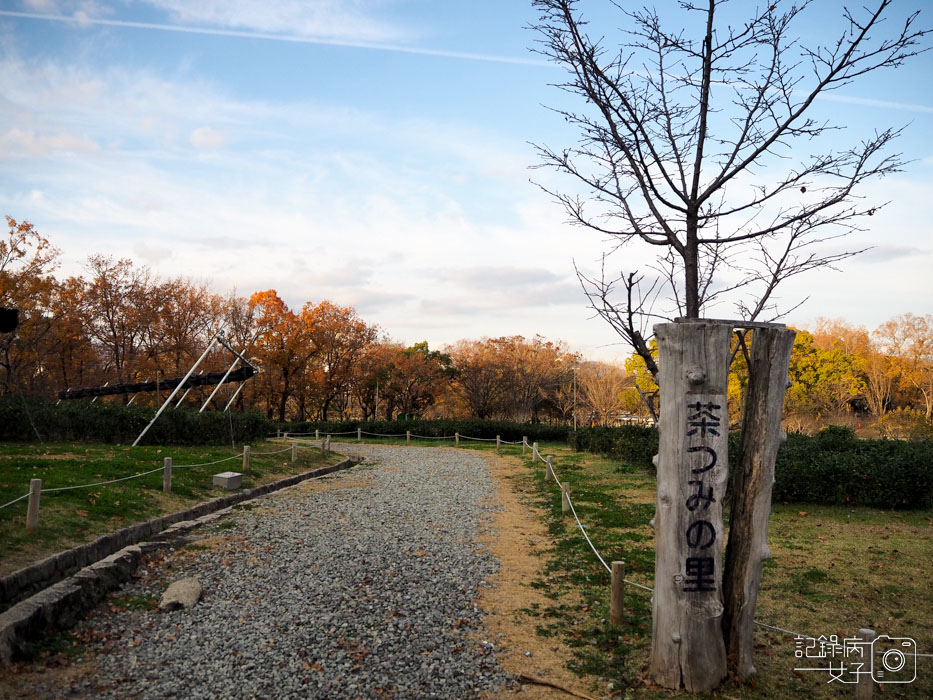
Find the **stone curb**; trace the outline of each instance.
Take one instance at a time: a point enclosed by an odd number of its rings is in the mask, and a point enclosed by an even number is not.
[[[300,483],[308,479],[347,469],[359,463],[359,459],[349,458],[337,464],[283,479],[238,493],[206,501],[188,509],[139,524],[102,537],[92,542],[58,554],[16,572],[0,580],[0,589],[7,609],[0,614],[0,666],[8,666],[29,640],[34,639],[51,629],[66,629],[74,624],[84,612],[96,605],[106,594],[130,578],[144,554],[164,546],[171,540],[228,512],[232,506]],[[145,538],[158,541],[142,542]]]

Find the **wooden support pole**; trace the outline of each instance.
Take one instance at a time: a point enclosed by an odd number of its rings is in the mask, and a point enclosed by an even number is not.
[[[411,438],[411,433],[410,431],[406,431],[406,444],[410,444]]]
[[[753,663],[754,643],[754,618],[764,563],[770,556],[767,538],[775,463],[779,448],[786,438],[781,428],[782,409],[788,380],[788,367],[796,333],[791,328],[754,328],[749,359],[749,372],[742,432],[738,454],[738,464],[734,467],[729,537],[726,551],[723,584],[723,631],[731,671],[744,681],[756,673]]]
[[[30,486],[27,510],[26,528],[27,532],[32,532],[37,528],[38,524],[40,499],[42,480],[38,478],[34,478],[30,480]]]
[[[282,438],[286,440],[287,440],[289,435],[288,432],[283,432],[282,434]]]
[[[326,450],[329,451],[331,450],[331,438],[332,436],[328,434],[326,437],[325,442]]]
[[[172,457],[165,457],[163,461],[163,491],[166,493],[171,493],[172,487]]]
[[[357,439],[358,443],[362,441],[362,432],[361,428],[358,427],[357,432]]]
[[[250,473],[250,445],[243,445],[243,452],[242,471],[245,475]]]
[[[610,625],[621,626],[624,622],[624,587],[625,565],[623,561],[613,561],[611,564],[611,583],[610,606]]]
[[[316,429],[315,432],[315,440],[321,439],[320,438],[320,433],[319,429]]]
[[[874,649],[872,643],[876,637],[876,632],[871,629],[863,628],[858,631],[858,637],[864,641],[862,662],[865,664],[863,668],[869,671],[873,669],[873,660],[872,656]],[[873,673],[863,673],[859,675],[855,693],[856,700],[872,700],[874,685]]]
[[[277,439],[280,438],[281,438],[282,434],[280,429],[277,429]]]
[[[569,498],[569,487],[566,481],[561,484],[562,500],[562,514],[566,515],[571,513],[571,506]]]
[[[496,448],[497,454],[501,454],[501,439],[500,435],[496,435]]]
[[[327,443],[326,439],[321,439],[321,441],[320,448],[322,453],[326,451],[327,447]]]
[[[298,445],[297,441],[293,441],[291,445],[291,462],[296,462],[297,460]]]
[[[538,443],[539,442],[535,441],[532,446],[532,461],[535,462],[538,458],[540,456],[538,450]]]
[[[556,477],[553,468],[553,463],[554,455],[547,455],[546,460],[546,480],[551,480],[556,481]]]
[[[459,432],[455,432],[455,446],[458,447],[459,447],[460,441],[460,437]]]
[[[527,447],[528,447],[527,436],[523,436],[522,439],[522,455],[523,457],[526,453]]]

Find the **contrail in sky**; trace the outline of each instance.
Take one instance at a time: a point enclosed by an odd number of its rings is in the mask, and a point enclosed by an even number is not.
[[[83,25],[94,25],[229,37],[356,48],[477,61],[545,67],[552,67],[550,62],[535,59],[425,48],[371,42],[323,38],[259,32],[186,26],[143,22],[33,13],[4,10],[0,10],[0,16],[42,20]]]

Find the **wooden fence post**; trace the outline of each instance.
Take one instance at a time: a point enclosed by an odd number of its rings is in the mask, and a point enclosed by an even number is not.
[[[554,455],[547,455],[546,460],[546,473],[545,480],[551,480],[556,481],[556,477],[553,468],[553,463]]]
[[[496,448],[497,454],[501,454],[501,436],[497,434],[496,439]]]
[[[538,443],[539,442],[535,441],[532,446],[532,461],[535,463],[539,456],[540,456],[538,450]]]
[[[291,462],[296,462],[297,460],[298,445],[297,441],[293,441],[291,445]]]
[[[361,428],[358,427],[357,432],[357,439],[358,443],[362,441],[362,432]]]
[[[526,453],[527,447],[528,447],[527,436],[523,436],[522,439],[522,456],[524,457]]]
[[[693,693],[708,691],[718,687],[727,674],[727,660],[722,628],[722,546],[725,532],[721,508],[728,475],[728,418],[727,391],[732,323],[701,320],[655,325],[659,351],[661,409],[659,425],[659,452],[655,522],[656,546],[650,674],[656,684]]]
[[[329,433],[326,437],[325,442],[326,446],[326,450],[329,451],[331,450],[331,439],[332,437]]]
[[[250,445],[243,445],[243,453],[242,470],[244,474],[250,474]]]
[[[277,429],[277,439],[280,438],[281,438],[282,434],[280,429]]]
[[[460,441],[460,437],[459,432],[455,432],[455,446],[458,447],[459,447]]]
[[[321,439],[320,438],[320,431],[319,429],[315,429],[315,440]]]
[[[27,532],[32,532],[37,528],[38,524],[40,499],[42,480],[38,478],[34,478],[30,480],[30,486],[27,510],[26,528]]]
[[[172,487],[172,457],[165,457],[163,461],[163,491],[166,493],[171,493]]]
[[[287,440],[289,435],[287,431],[282,433],[282,438],[285,440]]]
[[[326,451],[327,447],[327,443],[326,439],[321,439],[321,441],[320,448],[322,453]]]
[[[872,700],[874,684],[873,673],[864,673],[859,675],[855,694],[856,700]],[[862,659],[868,669],[872,669],[874,660],[871,656],[874,650],[872,643],[876,637],[876,632],[871,629],[863,628],[858,631],[858,637],[865,642],[864,653],[869,655],[867,662],[864,655]]]
[[[613,561],[611,564],[611,582],[610,605],[610,625],[621,626],[624,622],[624,587],[625,565],[623,561]]]
[[[568,484],[565,480],[561,485],[562,499],[562,514],[567,514],[572,512],[569,497],[569,488]]]
[[[410,431],[406,431],[406,444],[409,445],[410,443],[411,437],[411,433]]]

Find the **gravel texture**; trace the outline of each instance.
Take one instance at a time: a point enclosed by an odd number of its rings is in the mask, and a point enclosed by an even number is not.
[[[367,456],[367,462],[351,470],[320,479],[338,487],[314,491],[299,487],[267,496],[209,526],[215,536],[212,548],[189,547],[190,555],[171,557],[172,567],[151,565],[144,576],[118,593],[125,600],[157,599],[172,580],[196,575],[205,590],[202,599],[191,611],[160,612],[148,606],[127,611],[105,606],[75,630],[79,638],[97,640],[91,648],[96,671],[64,688],[47,689],[51,696],[82,696],[106,698],[469,698],[513,682],[496,663],[493,644],[484,640],[481,613],[474,604],[478,588],[499,564],[475,544],[477,530],[489,517],[487,500],[495,489],[481,456],[463,450],[360,446],[346,449]]]

